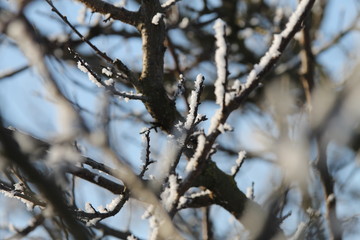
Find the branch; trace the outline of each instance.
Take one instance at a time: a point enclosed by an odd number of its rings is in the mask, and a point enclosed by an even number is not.
[[[1,125],[0,130],[0,141],[3,147],[2,152],[3,156],[9,161],[17,166],[26,174],[30,181],[34,183],[39,189],[44,196],[49,202],[54,209],[55,213],[62,218],[67,225],[70,231],[76,239],[89,239],[89,233],[85,227],[77,221],[69,210],[66,204],[62,193],[56,185],[53,179],[45,178],[30,162],[30,161],[26,155],[22,153],[16,141],[7,133]]]
[[[163,10],[164,11],[168,9],[172,6],[176,4],[178,2],[182,0],[168,0],[161,5],[161,6]]]
[[[66,25],[68,25],[81,40],[87,44],[94,50],[97,55],[101,57],[111,65],[115,65],[118,71],[123,72],[131,83],[134,84],[138,81],[134,78],[134,77],[132,72],[128,69],[126,65],[118,59],[114,60],[111,58],[104,52],[99,49],[86,38],[68,21],[67,17],[60,13],[60,12],[53,4],[51,0],[46,0],[47,3],[52,7],[52,11],[56,13],[63,21]]]
[[[197,186],[202,186],[211,190],[214,194],[215,201],[230,212],[255,236],[259,233],[259,223],[263,225],[268,217],[267,212],[258,204],[248,199],[244,193],[239,190],[232,176],[226,174],[219,169],[213,162],[208,159],[216,139],[220,133],[219,126],[225,123],[230,113],[239,107],[245,100],[250,93],[259,85],[261,80],[273,67],[277,62],[287,46],[294,36],[302,27],[303,22],[308,13],[310,12],[315,0],[302,0],[299,5],[291,17],[284,31],[274,37],[274,40],[268,52],[261,58],[260,63],[254,66],[247,79],[247,82],[234,98],[229,101],[220,115],[216,125],[206,138],[206,142],[204,147],[198,158],[198,167],[183,183],[179,188],[178,195],[183,195],[190,187],[194,186],[194,181]],[[275,226],[272,231],[269,237],[273,237],[277,234],[284,238],[283,232]]]
[[[138,30],[140,31],[142,40],[143,60],[142,64],[143,66],[142,72],[139,81],[139,85],[135,88],[146,97],[148,101],[144,104],[151,116],[155,119],[157,125],[161,127],[161,129],[169,133],[173,130],[174,123],[181,118],[180,114],[177,112],[174,101],[169,98],[163,84],[164,70],[164,58],[165,48],[164,44],[165,38],[165,24],[162,17],[158,21],[153,23],[153,18],[159,13],[163,13],[163,10],[158,0],[156,1],[148,1],[143,1],[140,10],[141,18],[141,22],[138,26]]]
[[[19,231],[14,235],[6,239],[7,240],[12,240],[21,239],[25,237],[30,233],[33,231],[44,222],[45,218],[44,219],[43,215],[40,214],[34,217],[29,225],[23,229]]]
[[[9,185],[1,181],[0,182],[0,192],[3,192],[5,196],[12,198],[15,198],[20,199],[20,200],[28,205],[28,203],[32,205],[33,206],[37,206],[46,207],[46,203],[39,199],[34,196],[32,196],[25,194],[20,191],[15,189],[15,187]]]
[[[275,34],[273,42],[269,49],[264,56],[260,60],[259,64],[255,64],[254,68],[249,74],[247,78],[246,82],[242,87],[238,93],[226,106],[217,123],[217,127],[211,128],[214,129],[209,136],[210,139],[209,144],[213,144],[218,135],[222,132],[217,128],[222,124],[224,124],[231,112],[241,106],[246,99],[252,91],[256,89],[259,85],[264,76],[273,68],[280,58],[282,54],[285,50],[290,41],[294,38],[295,34],[303,27],[303,23],[306,17],[311,10],[315,0],[302,0],[295,11],[290,18],[284,30],[279,34]]]
[[[30,66],[27,65],[23,66],[14,70],[11,70],[5,71],[1,73],[0,74],[0,80],[2,80],[13,76],[27,69],[28,69],[28,67]]]
[[[87,169],[81,168],[75,166],[71,166],[66,172],[67,172],[73,175],[88,181],[110,191],[115,194],[120,194],[124,192],[125,188],[124,186],[120,184],[110,180],[104,177],[92,172]]]
[[[141,95],[143,94],[135,94],[131,92],[130,93],[122,91],[119,91],[115,88],[113,79],[111,77],[110,79],[106,81],[102,81],[98,74],[79,56],[80,55],[70,48],[68,48],[68,49],[74,56],[78,63],[78,68],[83,72],[88,74],[89,79],[99,87],[101,88],[102,87],[112,94],[118,96],[128,99],[137,100],[141,100],[145,102],[148,99],[145,97]],[[117,60],[113,63],[117,65],[119,64],[122,65],[127,69],[125,65],[124,65],[118,60]],[[108,73],[112,75],[112,74],[113,73],[106,69],[102,69],[107,71]],[[135,80],[131,81],[134,85],[135,81]]]
[[[112,236],[116,237],[120,239],[136,239],[141,240],[140,238],[136,237],[130,232],[126,232],[117,230],[106,225],[101,223],[96,223],[94,227],[102,231],[103,235],[106,236]]]
[[[133,26],[137,26],[139,23],[139,18],[140,16],[138,12],[129,11],[122,7],[117,7],[109,3],[105,2],[101,0],[77,0],[81,2],[89,8],[94,12],[97,12],[105,15],[110,14],[110,17],[116,20],[119,20],[125,23],[129,24]]]
[[[17,43],[19,47],[27,58],[30,64],[36,67],[39,74],[45,81],[46,86],[49,93],[58,103],[61,108],[68,116],[72,121],[71,126],[66,123],[64,139],[70,139],[81,132],[86,133],[87,129],[82,119],[72,107],[71,103],[67,99],[60,90],[48,69],[44,59],[45,54],[43,49],[37,40],[36,34],[25,16],[21,14],[17,15],[9,13],[7,19],[2,18],[0,22],[0,29]],[[39,189],[54,209],[54,211],[63,219],[72,235],[77,239],[89,239],[89,232],[82,224],[77,221],[68,209],[64,199],[62,193],[56,185],[53,179],[46,178],[31,164],[27,155],[22,152],[19,146],[12,136],[9,135],[7,130],[1,126],[0,131],[0,140],[3,146],[3,155],[10,161],[18,166]],[[78,125],[75,130],[74,125]]]
[[[336,240],[341,240],[343,232],[342,224],[338,217],[337,218],[336,209],[337,203],[334,190],[335,182],[329,171],[328,167],[327,156],[326,151],[328,142],[323,139],[319,139],[320,143],[318,145],[318,153],[319,157],[316,166],[320,176],[324,191],[324,195],[326,206],[326,216],[331,236],[331,239]]]
[[[301,63],[300,74],[301,74],[300,79],[305,93],[306,99],[307,104],[309,109],[311,109],[311,95],[314,85],[314,68],[315,66],[314,55],[312,51],[310,31],[311,25],[311,18],[310,18],[305,21],[305,25],[301,32],[300,43],[302,45],[302,49],[300,52]]]

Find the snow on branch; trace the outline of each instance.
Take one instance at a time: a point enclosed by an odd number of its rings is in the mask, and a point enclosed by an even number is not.
[[[195,171],[198,165],[198,161],[205,147],[206,139],[205,135],[204,134],[200,134],[197,139],[197,146],[196,150],[194,154],[188,163],[186,167],[186,171],[188,172]]]
[[[72,55],[73,54],[75,59],[77,60],[77,66],[79,70],[85,73],[87,73],[89,80],[94,83],[97,87],[101,88],[105,88],[108,91],[114,95],[124,98],[126,101],[130,99],[135,100],[139,100],[146,101],[146,99],[142,94],[138,94],[131,92],[118,91],[115,87],[114,84],[114,79],[110,78],[104,81],[102,81],[100,77],[91,68],[88,63],[83,60],[75,51],[70,48],[68,48],[68,49]],[[108,76],[112,76],[112,72],[105,68],[102,68],[102,73]]]
[[[141,218],[143,219],[147,219],[149,220],[150,230],[150,234],[149,238],[150,240],[154,240],[158,238],[159,232],[160,223],[157,215],[155,207],[153,205],[149,205],[149,206],[142,216]]]
[[[166,10],[167,9],[171,7],[171,6],[177,4],[175,3],[181,0],[168,0],[162,4],[161,7]]]
[[[199,107],[200,101],[200,97],[203,85],[204,80],[204,76],[202,74],[198,74],[195,83],[195,88],[192,92],[191,94],[190,101],[189,105],[190,109],[186,119],[185,125],[184,126],[186,130],[190,130],[193,125],[194,125],[197,115],[198,105]]]
[[[173,207],[174,203],[176,203],[178,196],[178,192],[177,192],[179,185],[177,181],[178,180],[176,175],[173,174],[168,177],[169,186],[167,186],[161,194],[161,200],[165,209],[168,211]]]
[[[161,13],[157,13],[153,16],[152,20],[152,24],[157,25],[159,25],[160,21],[163,21],[164,16],[165,15]]]
[[[54,5],[51,0],[45,0],[51,7],[53,12],[55,12],[61,19],[65,24],[69,26],[74,33],[85,43],[92,49],[94,50],[96,54],[107,62],[111,65],[114,65],[117,69],[119,71],[125,74],[127,78],[130,82],[134,83],[137,81],[133,76],[132,72],[128,69],[126,65],[118,59],[114,60],[105,53],[98,48],[89,40],[78,31],[75,26],[71,24],[67,17],[62,14]]]
[[[259,63],[254,65],[254,67],[248,76],[246,81],[244,90],[249,88],[255,80],[259,78],[264,75],[267,69],[271,68],[284,50],[288,43],[298,30],[300,30],[303,21],[306,15],[311,8],[315,1],[316,0],[302,0],[295,11],[291,16],[287,24],[285,29],[279,34],[275,34],[273,41],[269,49],[261,59]]]
[[[173,101],[174,100],[178,99],[176,98],[183,94],[185,90],[184,86],[185,82],[185,79],[182,73],[181,75],[180,73],[179,78],[176,91],[173,97]]]
[[[217,70],[217,74],[218,76],[216,81],[215,82],[215,89],[216,103],[222,106],[225,104],[225,96],[227,76],[227,48],[225,38],[225,29],[226,27],[225,22],[218,18],[215,22],[214,26],[216,42],[217,49],[215,55],[215,61]]]
[[[240,169],[243,163],[246,156],[246,152],[244,151],[240,151],[238,154],[238,158],[236,160],[236,165],[231,168],[231,174],[234,178]]]

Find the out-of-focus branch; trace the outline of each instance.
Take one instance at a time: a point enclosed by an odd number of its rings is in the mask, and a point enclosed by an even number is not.
[[[45,177],[31,164],[29,158],[20,150],[19,146],[15,140],[7,133],[1,125],[0,130],[0,140],[2,147],[1,153],[7,160],[16,165],[26,174],[30,181],[34,183],[39,189],[44,196],[49,202],[53,208],[56,214],[62,218],[68,227],[71,234],[78,239],[90,239],[89,234],[87,230],[83,225],[79,223],[68,209],[64,199],[63,195],[53,180]]]
[[[334,191],[334,184],[335,182],[329,171],[327,161],[327,156],[326,151],[328,142],[323,139],[319,139],[318,153],[319,155],[316,166],[320,176],[324,191],[324,195],[326,206],[326,214],[330,232],[332,240],[341,240],[342,238],[343,230],[341,222],[338,218],[336,212],[336,207],[337,203],[336,198]]]
[[[20,239],[25,237],[30,233],[33,231],[40,225],[44,222],[45,218],[41,214],[36,216],[32,219],[31,224],[30,224],[25,228],[19,231],[14,235],[6,239],[7,240],[15,240]]]
[[[312,40],[310,35],[311,23],[311,17],[307,18],[304,23],[305,24],[304,28],[301,30],[300,41],[301,46],[302,44],[302,49],[300,53],[301,63],[300,74],[300,78],[305,94],[307,103],[309,108],[311,109],[311,93],[313,89],[314,85],[314,69],[315,65],[314,60],[314,56],[312,50]]]
[[[18,69],[5,71],[0,73],[0,80],[4,80],[5,79],[13,76],[29,68],[29,67],[30,66],[26,65],[24,66],[23,66],[19,68]]]
[[[135,236],[130,232],[126,232],[117,230],[111,227],[101,223],[96,223],[94,227],[102,231],[103,235],[106,236],[112,236],[116,237],[120,239],[131,239],[131,237],[132,237],[136,239],[140,240],[142,239]]]
[[[212,223],[210,217],[210,207],[206,207],[202,208],[203,212],[202,227],[202,239],[207,240],[212,240],[213,238],[213,228]]]
[[[313,50],[315,56],[326,51],[341,41],[345,36],[354,31],[360,31],[360,27],[358,26],[360,17],[360,13],[358,16],[354,18],[353,22],[345,29],[343,30],[334,37],[327,43],[319,48]]]

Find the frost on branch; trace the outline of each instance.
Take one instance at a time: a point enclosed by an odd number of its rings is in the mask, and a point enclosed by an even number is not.
[[[88,75],[89,80],[95,84],[96,86],[100,88],[103,87],[103,86],[96,75],[90,70],[88,64],[84,62],[78,61],[77,64],[78,69],[85,73],[89,74]]]
[[[197,139],[197,146],[196,150],[194,154],[188,163],[186,167],[186,171],[189,172],[196,170],[196,169],[198,165],[198,161],[204,149],[206,141],[206,138],[204,134],[200,134]]]
[[[274,37],[273,41],[270,48],[260,60],[259,64],[255,64],[253,69],[248,76],[245,84],[245,88],[249,88],[253,81],[257,78],[259,73],[263,71],[266,66],[268,66],[269,62],[273,59],[279,57],[281,53],[279,51],[281,43],[284,38],[288,38],[290,33],[293,31],[297,23],[299,22],[300,18],[304,13],[306,9],[310,2],[310,0],[302,0],[295,11],[291,16],[287,24],[286,23],[286,28],[279,34],[275,34]]]
[[[156,215],[154,206],[152,205],[150,205],[142,216],[141,218],[143,219],[147,219],[149,220],[150,230],[150,235],[149,239],[154,240],[156,240],[158,236],[159,232],[159,225],[160,225],[159,221],[155,215]]]
[[[154,15],[152,19],[152,24],[157,25],[159,25],[159,22],[163,19],[164,15],[165,14],[159,13],[158,13]]]
[[[192,91],[189,105],[190,109],[184,126],[186,130],[190,130],[190,129],[193,125],[196,119],[198,105],[200,104],[200,96],[204,80],[204,76],[202,74],[198,74],[195,83],[195,90]]]
[[[234,176],[235,176],[241,167],[244,161],[244,159],[246,156],[246,152],[244,151],[240,151],[238,154],[238,158],[236,160],[236,164],[231,169],[231,175]]]
[[[277,57],[281,54],[279,51],[280,43],[281,45],[281,40],[282,36],[279,34],[275,34],[274,37],[273,41],[270,48],[260,60],[259,64],[255,64],[252,70],[247,78],[245,85],[245,89],[246,88],[250,87],[251,83],[256,79],[259,73],[263,71],[265,67],[269,64],[270,60]]]
[[[123,197],[124,196],[120,195],[118,196],[112,200],[109,204],[106,205],[106,209],[109,211],[114,211],[116,207],[121,201]]]
[[[163,8],[167,8],[173,5],[178,1],[180,0],[168,0],[162,4],[161,7]]]
[[[162,202],[165,209],[168,211],[171,209],[176,200],[178,196],[178,191],[177,193],[178,188],[178,184],[176,175],[170,175],[168,180],[169,184],[169,186],[165,188],[161,195]]]
[[[226,58],[227,51],[226,42],[224,37],[225,35],[225,24],[221,19],[217,19],[214,25],[215,34],[216,42],[217,49],[215,55],[215,60],[217,72],[217,79],[215,82],[215,89],[216,103],[222,106],[224,102],[226,82],[227,76],[227,56]]]

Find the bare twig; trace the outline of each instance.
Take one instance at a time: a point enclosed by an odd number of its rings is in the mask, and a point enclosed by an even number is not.
[[[210,218],[210,207],[204,207],[203,210],[202,230],[202,239],[207,240],[212,240],[213,238],[213,231],[212,222]]]
[[[310,35],[311,21],[311,17],[305,21],[305,25],[301,32],[300,44],[302,45],[302,49],[300,53],[301,60],[300,79],[305,93],[306,99],[307,104],[309,109],[311,109],[311,95],[314,85],[314,73],[315,61],[313,53],[311,44],[312,40]]]
[[[124,192],[125,188],[124,186],[120,184],[110,180],[98,174],[94,173],[89,170],[82,168],[74,166],[72,166],[65,172],[67,172],[73,175],[88,181],[110,191],[115,194],[120,194]]]
[[[151,160],[150,157],[150,129],[146,129],[146,130],[140,133],[144,135],[143,138],[143,140],[145,144],[145,149],[143,149],[144,153],[145,156],[141,156],[146,159],[141,159],[144,161],[142,169],[139,175],[140,178],[143,178],[145,173],[148,169],[149,165],[155,162],[156,161]]]
[[[27,65],[23,66],[17,69],[13,70],[3,71],[5,72],[0,73],[0,80],[4,80],[3,79],[11,77],[29,68],[29,67],[30,66]]]
[[[97,12],[105,15],[110,14],[110,17],[114,19],[119,20],[123,22],[131,25],[136,26],[139,24],[140,16],[138,12],[134,12],[124,9],[126,8],[121,7],[117,7],[109,3],[105,2],[101,0],[77,0],[84,4],[94,12]]]
[[[34,217],[29,225],[23,229],[19,231],[14,235],[8,238],[5,239],[7,240],[15,240],[20,239],[25,237],[30,233],[33,231],[44,222],[45,218],[44,219],[43,215],[39,214],[40,215],[34,216]]]

